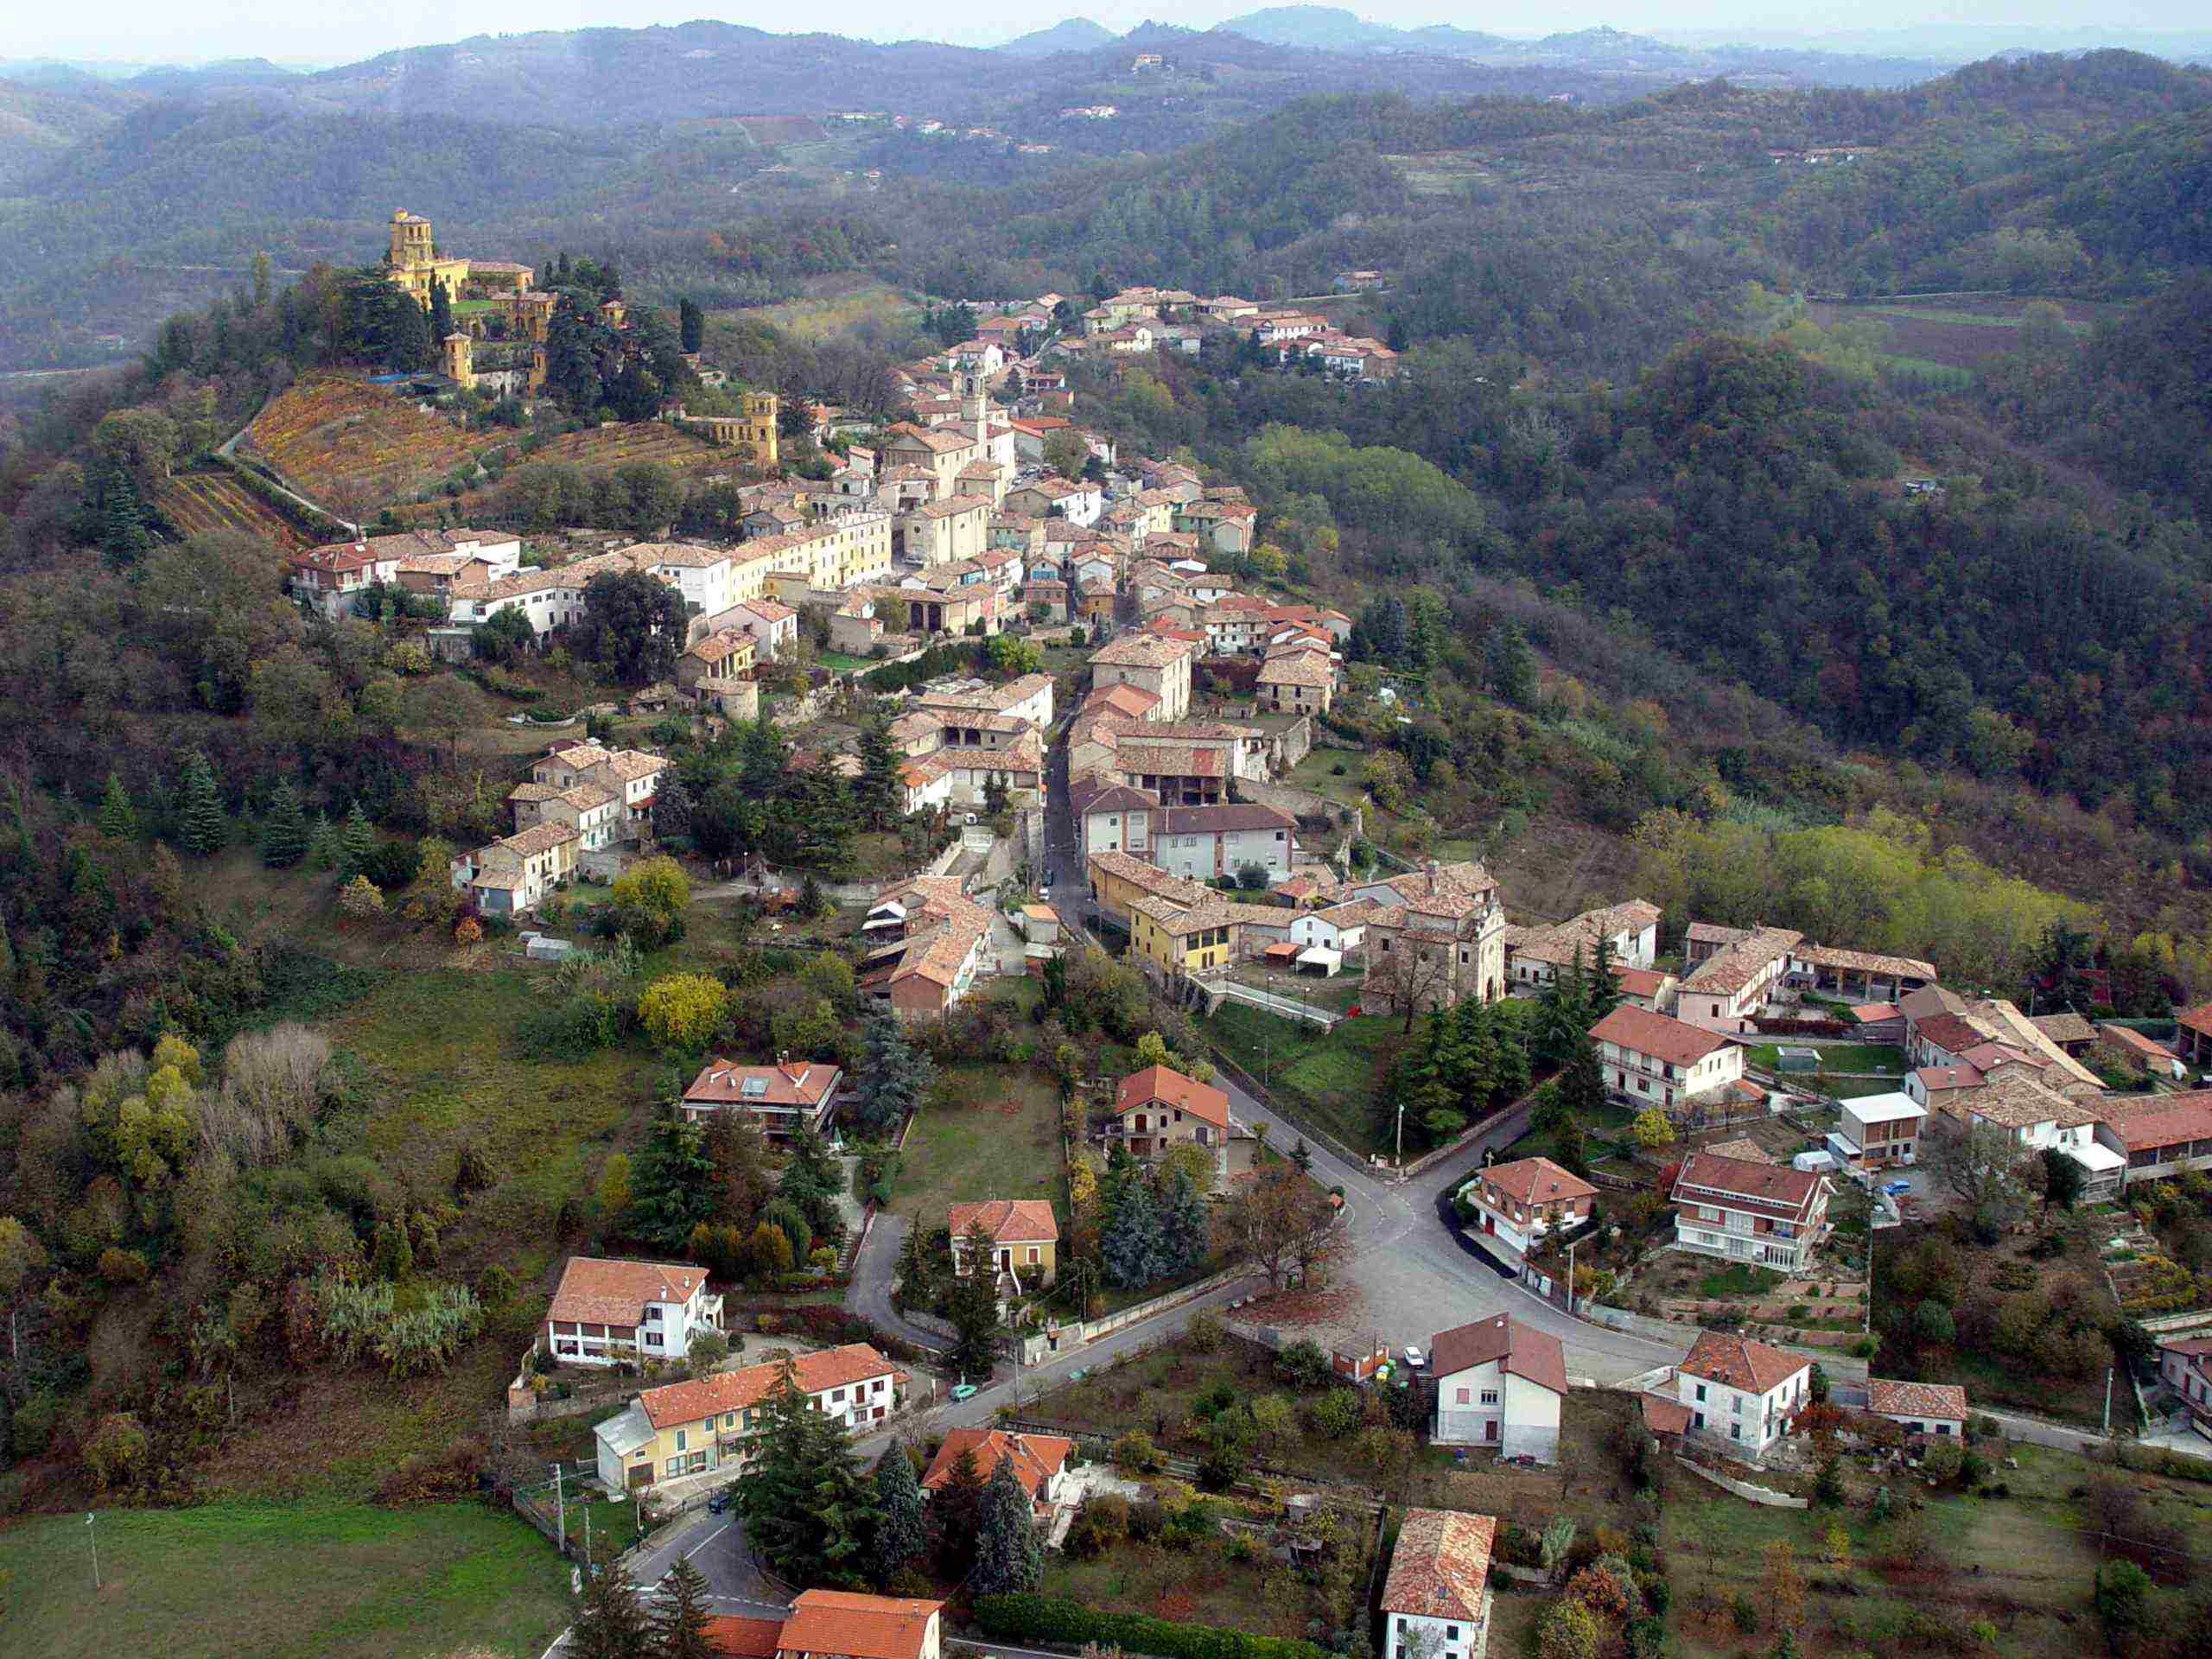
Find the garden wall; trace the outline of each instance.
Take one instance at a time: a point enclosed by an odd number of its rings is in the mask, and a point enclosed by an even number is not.
[[[1694,1474],[1752,1503],[1765,1506],[1802,1510],[1809,1508],[1809,1500],[1783,1493],[1727,1477],[1677,1454],[1676,1461]]]

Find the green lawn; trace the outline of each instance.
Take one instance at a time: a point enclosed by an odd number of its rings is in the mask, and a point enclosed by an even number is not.
[[[534,1659],[569,1621],[568,1565],[521,1519],[463,1502],[391,1510],[356,1504],[214,1504],[181,1510],[103,1510],[96,1526],[102,1587],[94,1592],[86,1522],[78,1513],[20,1522],[0,1535],[0,1650],[46,1659],[110,1659],[118,1655],[163,1655],[171,1659],[430,1659],[467,1648]]]
[[[1348,1017],[1325,1033],[1310,1024],[1279,1017],[1243,1004],[1225,1001],[1215,1016],[1200,1022],[1215,1042],[1296,1115],[1306,1116],[1357,1150],[1388,1150],[1389,1138],[1378,1122],[1373,1097],[1377,1074],[1406,1040],[1400,1018],[1385,1016]]]
[[[1704,1275],[1699,1282],[1699,1295],[1709,1299],[1758,1295],[1783,1283],[1787,1276],[1779,1271],[1738,1263]]]
[[[1821,1057],[1821,1070],[1827,1073],[1859,1072],[1902,1076],[1905,1069],[1904,1052],[1894,1045],[1833,1043],[1822,1043],[1816,1046]],[[1783,1044],[1752,1044],[1747,1050],[1748,1063],[1773,1071],[1779,1069],[1779,1049]]]
[[[818,665],[841,672],[850,673],[860,672],[880,665],[880,660],[825,650],[817,652],[815,660]]]
[[[917,1116],[906,1145],[893,1207],[929,1229],[945,1226],[947,1208],[954,1203],[1001,1198],[1048,1199],[1065,1217],[1057,1087],[1041,1073],[976,1064],[950,1068],[947,1074],[963,1104],[927,1106]]]

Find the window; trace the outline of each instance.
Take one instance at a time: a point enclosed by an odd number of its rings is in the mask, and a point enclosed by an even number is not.
[[[678,1430],[676,1436],[676,1448],[680,1452],[686,1448],[687,1441],[687,1431]]]
[[[1499,1402],[1499,1391],[1492,1389],[1486,1389],[1481,1391],[1480,1403],[1485,1406],[1494,1406]]]
[[[1470,1402],[1470,1390],[1465,1388],[1461,1388],[1457,1390],[1457,1403],[1463,1406]]]
[[[1707,1396],[1706,1385],[1700,1383],[1695,1386],[1694,1392],[1694,1399],[1701,1403],[1706,1401]]]
[[[1740,1424],[1731,1424],[1731,1440],[1742,1440],[1742,1427]]]

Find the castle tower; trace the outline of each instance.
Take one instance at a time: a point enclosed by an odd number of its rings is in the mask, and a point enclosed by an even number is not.
[[[431,221],[402,209],[394,211],[391,223],[389,263],[396,272],[428,268],[435,258]]]
[[[747,427],[744,441],[753,445],[757,461],[765,467],[772,467],[779,464],[779,397],[774,393],[747,392],[743,396],[742,407]]]
[[[963,417],[971,430],[979,452],[979,459],[988,458],[989,445],[987,399],[983,391],[981,376],[966,377],[967,391],[963,403]]]
[[[442,368],[445,374],[466,389],[474,389],[475,380],[473,367],[473,340],[467,333],[457,331],[446,336],[441,343]]]

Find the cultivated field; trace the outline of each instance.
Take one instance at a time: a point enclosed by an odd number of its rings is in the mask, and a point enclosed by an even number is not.
[[[1902,367],[1931,366],[1970,370],[1989,358],[2017,348],[2017,333],[2029,305],[2056,304],[2064,312],[2068,329],[2080,334],[2126,308],[2108,303],[2066,300],[1943,297],[1849,304],[1815,302],[1806,307],[1808,319],[1825,328],[1849,321],[1878,321],[1891,331],[1887,356]]]
[[[510,441],[503,435],[470,434],[440,416],[423,412],[411,400],[356,378],[331,376],[303,378],[270,401],[250,424],[243,448],[276,469],[302,494],[349,518],[436,481],[482,450]],[[359,511],[346,514],[344,504]]]
[[[289,550],[308,545],[308,541],[287,521],[229,473],[200,473],[174,476],[165,483],[155,499],[155,506],[164,522],[181,536],[222,530],[241,531]]]
[[[721,311],[713,315],[715,321],[738,326],[755,320],[803,339],[820,339],[845,332],[869,317],[896,323],[915,316],[918,308],[905,292],[871,277],[844,273],[808,280],[802,296],[766,307]]]
[[[732,454],[675,426],[657,421],[606,426],[562,435],[527,455],[509,457],[513,461],[556,461],[594,470],[607,470],[641,461],[658,462],[681,470],[735,463]]]

